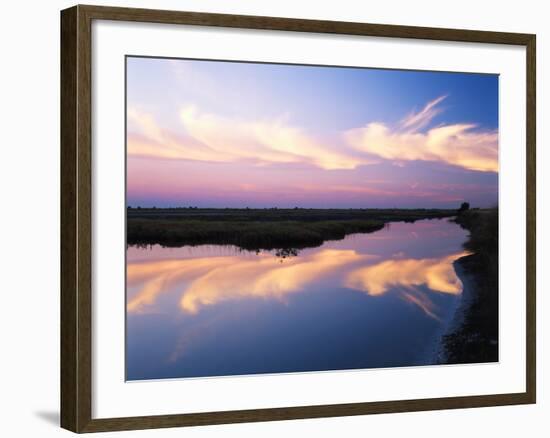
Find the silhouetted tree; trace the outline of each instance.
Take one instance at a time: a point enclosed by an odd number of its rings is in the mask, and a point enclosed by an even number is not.
[[[470,206],[471,205],[467,202],[463,202],[458,210],[459,213],[461,213],[465,211],[469,210]]]

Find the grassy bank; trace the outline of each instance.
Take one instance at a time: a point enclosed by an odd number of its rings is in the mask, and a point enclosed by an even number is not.
[[[422,219],[441,218],[456,215],[456,210],[446,210],[418,209],[414,210],[396,209],[278,209],[203,209],[195,208],[149,209],[128,208],[127,213],[127,244],[160,244],[166,246],[174,246],[208,244],[231,244],[246,249],[302,248],[320,246],[325,240],[339,240],[350,234],[372,232],[383,228],[386,223],[392,221],[403,221],[412,222]]]
[[[498,209],[470,210],[457,215],[456,222],[470,232],[470,236],[464,247],[474,254],[462,258],[457,261],[463,273],[469,278],[468,287],[473,288],[470,292],[472,297],[465,310],[462,323],[451,333],[446,335],[443,342],[446,358],[445,363],[458,363],[491,362],[498,361]]]

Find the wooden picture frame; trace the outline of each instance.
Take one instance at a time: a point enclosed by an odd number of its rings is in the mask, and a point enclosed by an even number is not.
[[[432,410],[536,403],[535,230],[535,140],[536,80],[535,75],[536,35],[526,34],[310,20],[282,18],[89,6],[78,6],[61,11],[61,427],[76,432],[90,432],[294,419]],[[91,71],[92,67],[91,28],[92,20],[107,20],[302,32],[497,44],[525,46],[526,50],[526,87],[527,203],[527,217],[526,352],[526,392],[519,393],[325,405],[169,415],[92,419],[92,274],[91,270],[92,226],[92,156],[91,152],[92,110]]]

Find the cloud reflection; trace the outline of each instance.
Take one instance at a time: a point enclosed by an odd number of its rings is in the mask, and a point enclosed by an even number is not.
[[[456,274],[452,263],[459,258],[465,256],[467,252],[461,252],[438,258],[414,259],[401,259],[389,260],[353,271],[347,276],[345,282],[348,287],[365,291],[370,295],[380,295],[397,286],[410,287],[425,285],[433,291],[452,294],[458,294],[462,292],[462,283]]]
[[[461,252],[438,258],[415,259],[399,257],[376,263],[380,256],[360,254],[353,250],[324,249],[316,252],[285,260],[263,253],[255,257],[248,257],[239,255],[191,258],[129,263],[127,270],[127,283],[133,292],[129,294],[127,309],[129,313],[141,313],[154,310],[154,306],[161,294],[175,292],[179,294],[179,306],[185,313],[196,314],[201,308],[223,302],[248,298],[284,300],[290,294],[303,291],[314,282],[326,279],[339,269],[342,286],[374,296],[379,296],[394,290],[406,301],[419,307],[428,316],[437,319],[436,308],[428,296],[420,287],[424,286],[432,291],[454,295],[462,293],[462,283],[454,271],[453,262],[468,253]]]
[[[224,257],[210,257],[129,264],[127,272],[129,286],[141,284],[141,288],[128,300],[127,311],[137,313],[146,311],[157,299],[162,292],[182,287],[179,305],[187,313],[196,313],[202,306],[213,305],[224,301],[245,298],[270,298],[284,301],[284,297],[288,294],[301,291],[310,283],[322,279],[337,269],[354,263],[371,259],[376,256],[362,255],[353,250],[326,249],[312,254],[289,259],[282,263],[280,259],[268,254],[261,254],[254,258],[234,256]]]
[[[128,263],[127,268],[127,286],[141,285],[139,291],[131,297],[127,304],[127,310],[130,312],[139,313],[146,310],[148,306],[154,304],[159,294],[166,291],[175,283],[184,281],[195,278],[208,272],[217,266],[222,266],[229,265],[234,262],[237,257],[207,257],[195,259],[165,260],[150,262]]]
[[[428,316],[438,321],[441,321],[441,319],[437,314],[437,307],[429,297],[426,293],[417,290],[413,291],[401,291],[401,298],[410,303],[417,306]]]
[[[414,259],[392,259],[370,266],[360,268],[349,273],[345,280],[345,285],[349,288],[360,290],[365,292],[372,296],[379,296],[396,289],[402,299],[418,307],[428,316],[439,321],[440,319],[437,313],[437,307],[425,292],[421,291],[418,287],[425,286],[436,292],[455,295],[462,293],[463,287],[461,280],[457,276],[453,266],[454,261],[469,253],[461,252],[438,258]]]

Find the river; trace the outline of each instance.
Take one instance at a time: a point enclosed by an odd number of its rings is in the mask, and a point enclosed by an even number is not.
[[[467,237],[466,231],[447,219],[433,219],[412,223],[394,222],[378,232],[351,235],[339,241],[328,241],[319,247],[287,252],[267,251],[244,251],[232,246],[210,245],[167,248],[156,245],[149,247],[131,247],[127,248],[126,380],[196,377],[412,366],[431,364],[435,361],[434,348],[458,307],[463,287],[453,268],[453,262],[466,254],[462,246]]]

